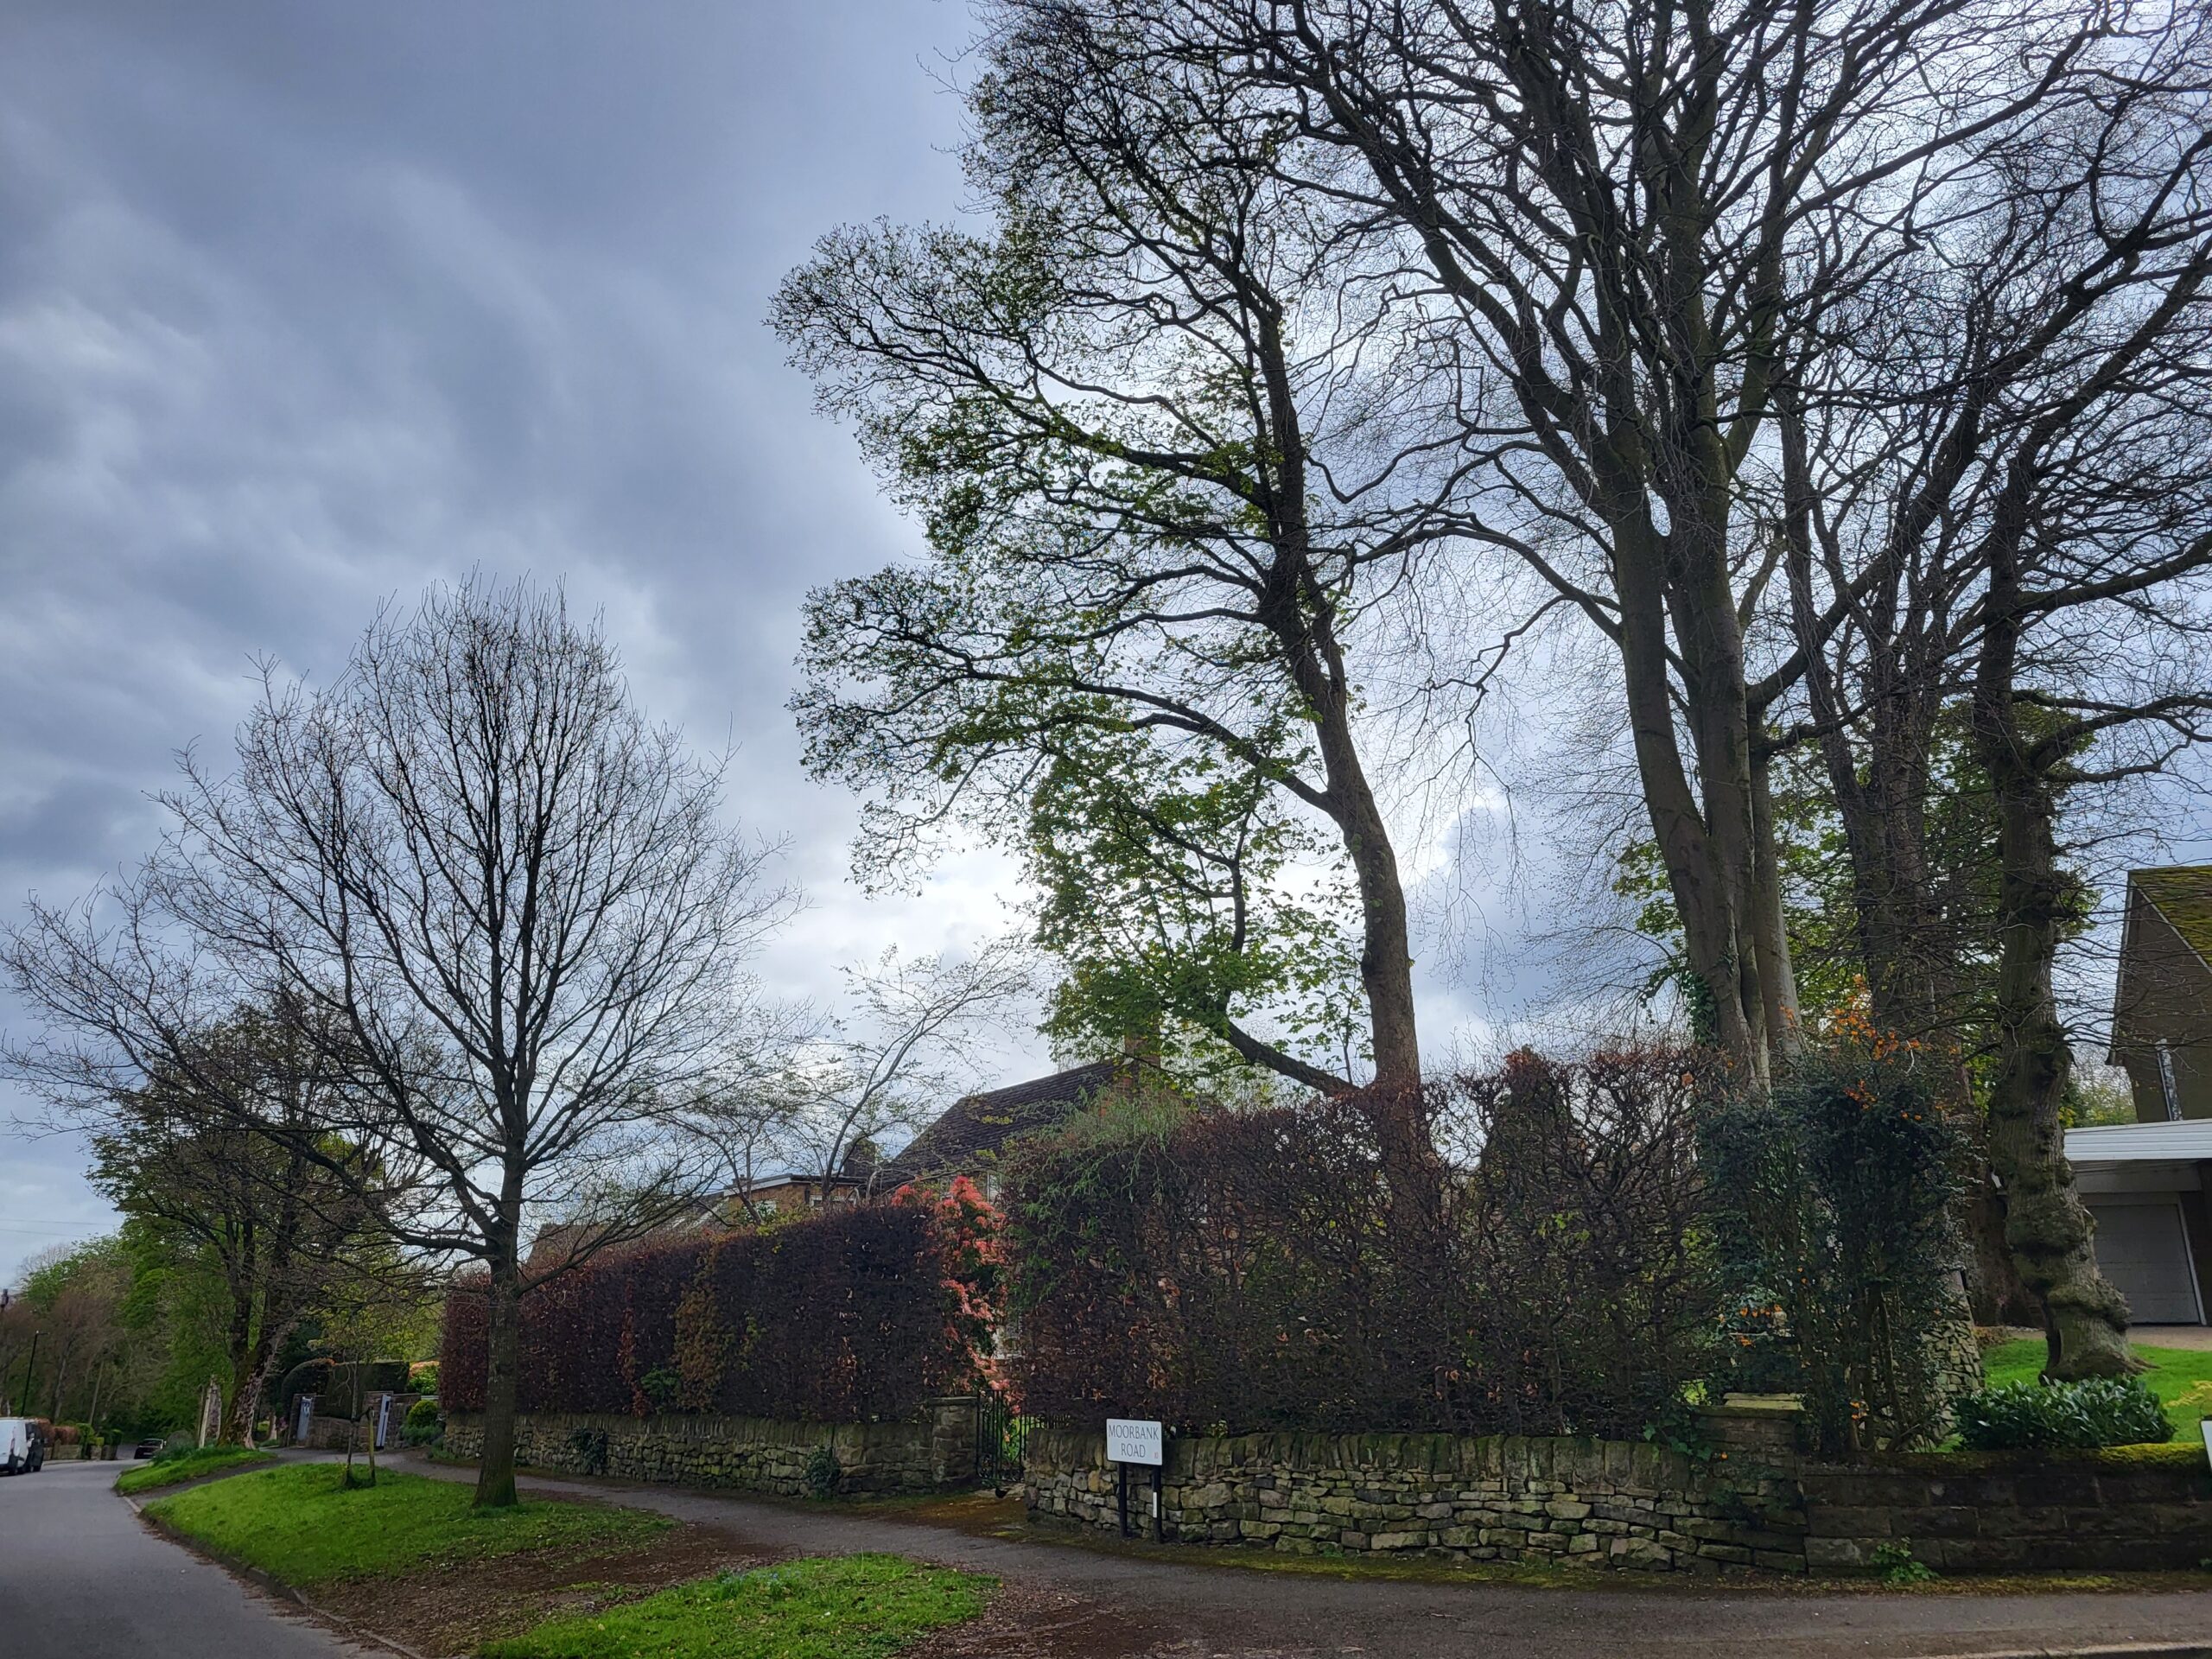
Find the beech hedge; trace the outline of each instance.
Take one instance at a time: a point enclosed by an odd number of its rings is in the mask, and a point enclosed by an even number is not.
[[[1686,1387],[1711,1370],[1720,1332],[1720,1274],[1705,1235],[1694,1144],[1697,1118],[1726,1088],[1725,1070],[1713,1057],[1656,1050],[1601,1054],[1573,1065],[1516,1053],[1498,1073],[1454,1078],[1426,1090],[1418,1104],[1440,1165],[1421,1192],[1392,1189],[1383,1116],[1399,1103],[1358,1095],[1296,1109],[1084,1119],[1056,1139],[1030,1142],[1011,1160],[1006,1248],[1021,1353],[1011,1364],[1023,1410],[1055,1421],[1090,1424],[1108,1414],[1155,1418],[1186,1432],[1393,1430],[1633,1435],[1678,1414]]]
[[[523,1298],[518,1407],[527,1411],[720,1414],[828,1421],[860,1421],[905,1416],[924,1397],[971,1388],[988,1352],[991,1317],[986,1274],[995,1270],[988,1209],[967,1192],[947,1198],[906,1192],[889,1203],[836,1207],[764,1230],[652,1242],[601,1255],[531,1291]],[[458,1287],[447,1303],[441,1361],[441,1402],[448,1409],[481,1410],[485,1399],[486,1301],[480,1284]]]

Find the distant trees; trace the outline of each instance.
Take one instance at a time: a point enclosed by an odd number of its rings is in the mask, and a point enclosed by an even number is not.
[[[131,1282],[127,1256],[111,1236],[80,1245],[57,1247],[34,1259],[22,1276],[21,1292],[0,1317],[0,1396],[12,1411],[67,1421],[79,1414],[92,1418],[104,1396],[111,1408],[127,1403],[118,1399],[116,1369],[124,1357],[129,1337],[125,1304]]]
[[[261,1396],[289,1338],[333,1306],[352,1282],[397,1273],[381,1218],[371,1211],[373,1173],[357,1167],[334,1173],[327,1161],[364,1158],[327,1129],[344,1115],[329,1094],[337,1083],[300,1033],[263,1014],[246,1012],[199,1034],[188,1069],[164,1065],[141,1085],[111,1096],[73,1100],[80,1122],[91,1131],[93,1183],[126,1217],[126,1245],[144,1273],[163,1275],[172,1303],[205,1302],[226,1383],[225,1439],[251,1445]],[[220,1078],[220,1094],[211,1099],[201,1081]]]
[[[739,964],[789,906],[762,878],[767,855],[719,821],[721,772],[631,708],[614,650],[553,593],[474,580],[378,617],[327,689],[265,681],[227,773],[187,755],[181,785],[163,798],[175,827],[162,853],[112,892],[73,909],[35,905],[0,950],[15,988],[49,1020],[48,1036],[11,1052],[13,1066],[51,1089],[110,1097],[171,1075],[258,1133],[269,1125],[204,1058],[200,1034],[238,1006],[273,1010],[329,1084],[321,1123],[276,1137],[360,1199],[400,1247],[476,1262],[485,1269],[491,1345],[479,1504],[513,1503],[514,1338],[518,1305],[531,1286],[602,1246],[640,1235],[693,1205],[709,1172],[658,1134],[663,1104],[692,1090],[744,1011]],[[523,1264],[530,1218],[582,1193],[619,1192],[550,1260]]]

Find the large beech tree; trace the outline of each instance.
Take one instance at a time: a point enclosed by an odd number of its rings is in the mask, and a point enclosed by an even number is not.
[[[86,1090],[188,1081],[203,1104],[236,1099],[195,1040],[217,1014],[243,1005],[278,1012],[333,1084],[315,1134],[283,1137],[335,1180],[360,1185],[398,1244],[480,1265],[488,1300],[490,1354],[478,1504],[513,1503],[517,1319],[522,1297],[548,1276],[690,1208],[710,1171],[659,1129],[669,1103],[694,1097],[741,1017],[740,963],[787,906],[761,880],[765,854],[721,820],[721,772],[631,707],[613,648],[554,593],[475,580],[379,617],[327,689],[267,681],[227,772],[187,754],[181,783],[163,798],[175,826],[161,854],[116,889],[73,909],[38,906],[8,936],[4,960],[17,989],[48,1018],[47,1037],[16,1051],[16,1067]],[[533,1218],[569,1219],[524,1259]],[[266,1115],[239,1109],[240,1126],[267,1133]]]
[[[1148,820],[1186,837],[1136,883],[1195,881],[1186,896],[1154,907],[1152,996],[1255,1064],[1326,1090],[1349,1082],[1322,1054],[1253,1020],[1272,995],[1311,989],[1267,930],[1243,849],[1285,847],[1292,819],[1321,826],[1356,897],[1357,971],[1374,1076],[1405,1102],[1393,1155],[1427,1164],[1411,1090],[1421,1071],[1406,899],[1362,707],[1367,677],[1410,639],[1399,600],[1462,481],[1456,439],[1434,443],[1433,390],[1387,269],[1348,270],[1329,243],[1330,224],[1268,172],[1281,121],[1228,112],[1117,59],[1076,19],[1049,10],[1025,17],[987,46],[967,162],[995,221],[985,233],[878,227],[837,232],[783,288],[773,318],[832,411],[852,419],[894,493],[926,525],[928,559],[819,590],[810,601],[799,715],[815,772],[882,791],[863,855],[899,857],[931,826],[953,815],[1033,850],[1036,836]]]
[[[2053,978],[2061,943],[2082,925],[2079,880],[2061,860],[2060,811],[2087,791],[2158,772],[2205,734],[2212,666],[2199,645],[2212,541],[2212,410],[2202,370],[2212,337],[2212,130],[2206,119],[2212,64],[2202,25],[2139,38],[2123,60],[2102,63],[2103,97],[2057,110],[1989,149],[1977,174],[1922,205],[1923,234],[1808,347],[1782,393],[1787,569],[1807,670],[1804,734],[1820,742],[1845,829],[1876,1016],[1891,1028],[1948,1043],[1964,1036],[1986,1044],[1988,1161],[2002,1185],[1986,1198],[2021,1281],[2046,1309],[2053,1375],[2082,1376],[2126,1369],[2126,1311],[2096,1270],[2088,1217],[2066,1170],[2060,1116],[2071,1059]],[[1964,730],[1980,817],[1992,826],[1997,891],[1967,919],[1942,902],[1929,848],[1937,733]]]
[[[1451,342],[1460,429],[1494,486],[1481,524],[1603,634],[1618,656],[1631,748],[1650,827],[1721,1041],[1757,1076],[1796,1044],[1796,995],[1769,833],[1762,728],[1801,669],[1785,639],[1758,626],[1778,550],[1757,531],[1759,501],[1777,486],[1772,428],[1780,372],[1806,324],[1881,267],[1906,229],[1915,200],[1978,161],[1979,145],[2055,100],[2075,96],[2077,60],[2105,26],[2068,0],[1910,0],[1892,6],[1797,0],[1646,0],[1463,5],[1433,0],[1377,8],[1361,0],[1103,0],[1081,9],[1099,36],[1202,99],[1279,113],[1287,125],[1268,166],[1336,209],[1345,241],[1379,237],[1425,279],[1440,339]],[[1021,19],[1066,10],[1052,0],[1009,0],[1002,10]]]

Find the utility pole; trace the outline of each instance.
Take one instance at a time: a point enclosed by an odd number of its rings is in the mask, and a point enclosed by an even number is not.
[[[26,1409],[32,1404],[32,1387],[37,1349],[41,1332],[35,1329],[27,1358],[21,1394],[21,1398]]]

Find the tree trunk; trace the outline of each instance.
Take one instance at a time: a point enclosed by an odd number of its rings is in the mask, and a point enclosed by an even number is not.
[[[255,1363],[232,1407],[232,1419],[241,1426],[241,1444],[252,1445],[254,1414],[258,1401],[266,1389],[280,1349],[297,1324],[298,1315],[295,1313],[272,1326],[264,1313],[263,1326],[255,1344]]]
[[[1761,751],[1754,754],[1751,776],[1753,813],[1753,887],[1751,907],[1755,940],[1761,962],[1760,986],[1764,1000],[1764,1017],[1770,1052],[1776,1061],[1785,1063],[1800,1054],[1803,1043],[1797,987],[1786,925],[1771,802],[1770,757]]]
[[[518,1502],[515,1481],[516,1422],[519,1348],[520,1269],[513,1236],[504,1238],[492,1263],[487,1309],[487,1359],[481,1452],[474,1504],[479,1509],[511,1507]]]
[[[1997,1071],[1989,1096],[1988,1128],[1991,1163],[2004,1185],[2006,1242],[2021,1281],[2044,1305],[2047,1333],[2046,1376],[2065,1380],[2124,1374],[2140,1368],[2129,1350],[2126,1302],[2101,1275],[2093,1250],[2094,1221],[2079,1198],[2063,1149],[2060,1109],[2070,1072],[2071,1053],[2056,1002],[2052,974],[2065,912],[2066,888],[2057,866],[2054,830],[2056,806],[2047,751],[2022,732],[2013,693],[2019,629],[2006,602],[2017,588],[2000,536],[1974,696],[1974,726],[1977,751],[1994,791],[1999,822],[2000,946],[1993,1009]]]
[[[230,1405],[225,1425],[219,1431],[219,1440],[244,1445],[251,1443],[251,1425],[257,1375],[262,1363],[261,1344],[254,1341],[251,1289],[242,1290],[234,1280],[232,1287],[232,1309],[226,1345],[231,1376]]]

